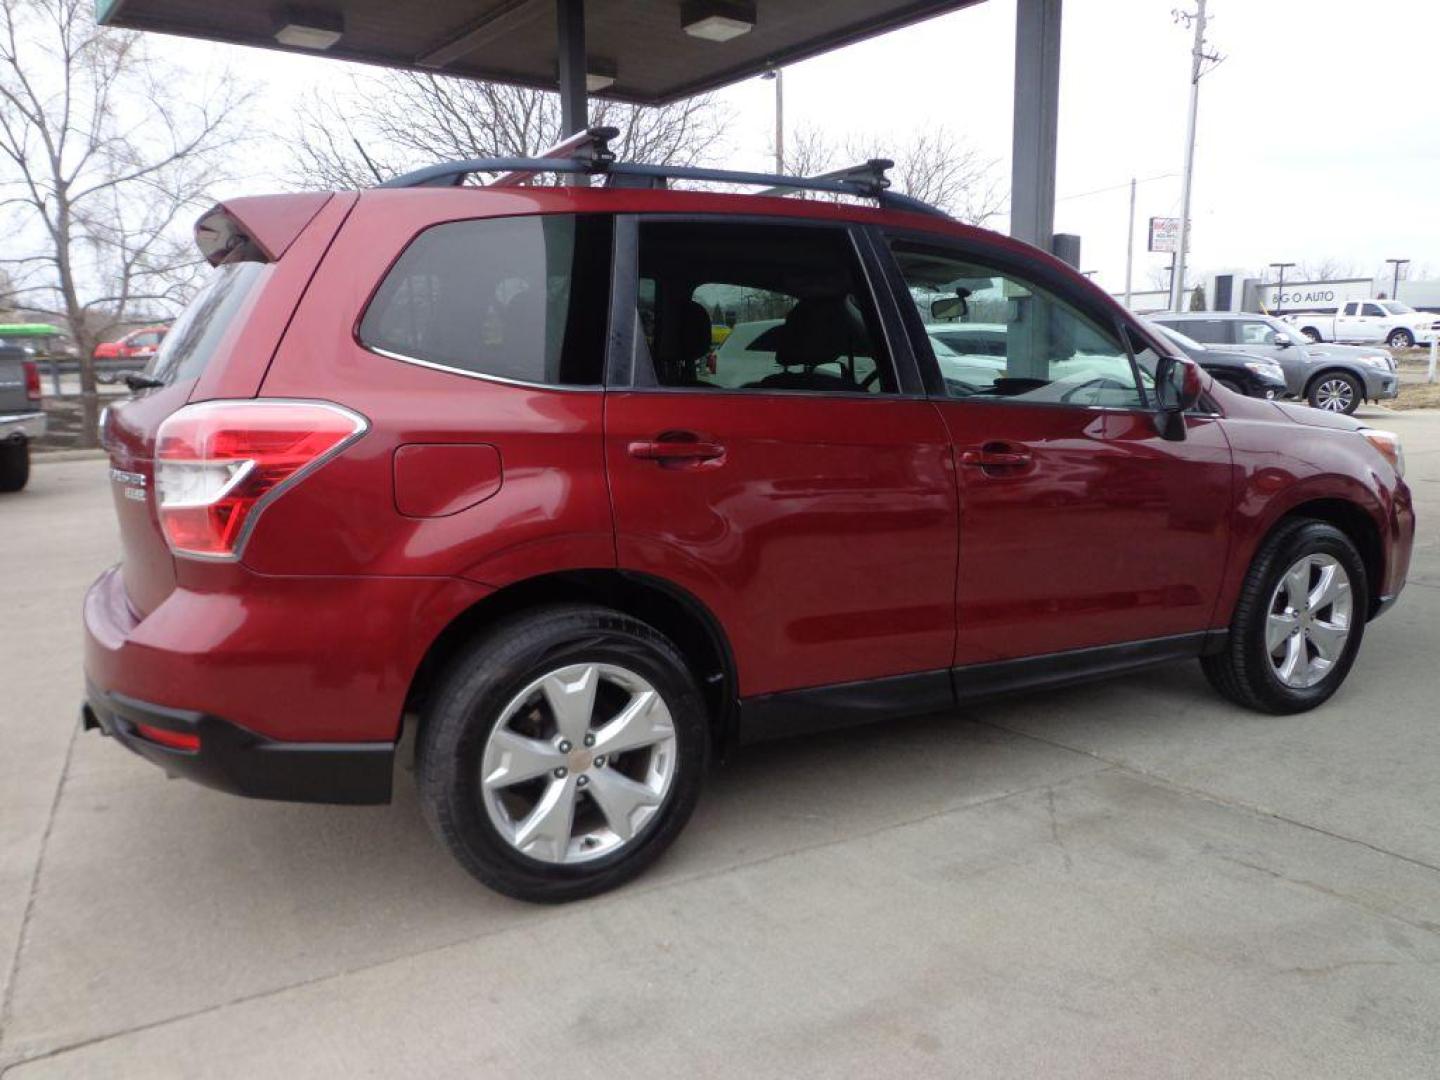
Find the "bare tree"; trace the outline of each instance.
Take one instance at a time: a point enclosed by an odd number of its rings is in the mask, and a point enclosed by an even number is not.
[[[0,0],[0,209],[12,240],[1,257],[26,308],[52,314],[67,322],[79,351],[86,445],[93,445],[99,406],[91,354],[104,332],[137,314],[168,310],[183,299],[198,264],[192,244],[176,236],[176,225],[198,208],[204,189],[219,178],[222,158],[236,147],[231,129],[248,96],[226,73],[203,80],[177,72],[149,54],[139,34],[102,29],[93,22],[91,0]]]
[[[1170,290],[1172,272],[1169,264],[1152,264],[1147,267],[1146,272],[1147,279],[1152,291],[1166,291]]]
[[[925,201],[970,224],[984,224],[1005,212],[1006,202],[996,160],[986,158],[974,148],[944,130],[924,131],[903,137],[871,135],[847,140],[841,147],[832,143],[816,128],[801,128],[787,142],[784,171],[791,175],[814,175],[849,165],[861,164],[876,157],[896,161],[890,176],[895,190]]]
[[[1321,281],[1364,276],[1357,273],[1355,265],[1351,262],[1334,257],[1325,257],[1315,260],[1299,262],[1292,280],[1303,281]],[[1268,272],[1273,276],[1274,270]]]
[[[298,151],[289,179],[298,186],[349,189],[364,187],[409,170],[441,161],[479,157],[534,156],[562,138],[558,96],[537,89],[420,73],[392,72],[355,76],[346,90],[302,106],[295,145]],[[641,107],[597,99],[591,103],[591,123],[614,125],[622,133],[613,146],[621,159],[659,164],[694,165],[710,163],[719,154],[728,113],[710,97],[703,96],[660,107]]]

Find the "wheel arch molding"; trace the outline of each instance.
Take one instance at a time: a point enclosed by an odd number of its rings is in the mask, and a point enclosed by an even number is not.
[[[612,608],[648,624],[671,640],[685,658],[706,702],[714,740],[712,750],[724,754],[736,745],[738,728],[737,689],[739,684],[734,655],[725,629],[708,607],[686,589],[658,576],[608,567],[567,569],[519,580],[495,590],[456,615],[431,642],[412,676],[404,710],[406,714],[422,713],[428,696],[454,656],[495,621],[518,612],[555,603],[591,603]]]

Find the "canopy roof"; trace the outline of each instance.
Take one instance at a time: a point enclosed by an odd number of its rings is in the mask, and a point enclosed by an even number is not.
[[[557,0],[426,0],[414,4],[387,0],[331,0],[295,5],[253,0],[96,0],[97,16],[104,24],[366,62],[394,68],[426,71],[554,89],[557,85]],[[707,0],[592,0],[585,9],[585,37],[589,71],[615,80],[597,94],[651,105],[699,93],[910,23],[980,2],[976,0]],[[681,26],[711,12],[736,12],[752,12],[753,28],[724,42],[690,35]],[[332,27],[340,36],[325,48],[307,48],[277,42],[276,31],[288,22]],[[875,77],[883,89],[883,73],[857,73],[857,77]]]

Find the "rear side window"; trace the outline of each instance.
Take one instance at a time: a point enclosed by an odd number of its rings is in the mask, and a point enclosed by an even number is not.
[[[601,384],[609,297],[611,219],[601,215],[546,215],[457,221],[434,226],[419,234],[389,271],[364,314],[359,329],[360,343],[374,350],[472,374],[536,384],[593,386]]]
[[[270,264],[248,261],[219,266],[165,336],[160,348],[147,366],[147,374],[168,384],[199,377],[256,287],[270,271]]]

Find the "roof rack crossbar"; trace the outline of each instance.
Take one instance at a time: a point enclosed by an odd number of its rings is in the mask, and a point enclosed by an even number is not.
[[[582,164],[587,172],[602,172],[615,161],[615,156],[608,145],[609,141],[618,137],[619,129],[611,126],[596,126],[576,133],[539,154],[540,159],[571,159]],[[485,186],[492,187],[521,186],[538,174],[532,170],[519,169],[506,172]]]
[[[656,165],[615,161],[602,141],[600,153],[593,153],[593,136],[588,132],[573,137],[579,147],[592,146],[592,152],[570,157],[548,156],[533,158],[495,157],[442,163],[399,176],[378,185],[382,188],[404,188],[434,186],[458,186],[466,176],[477,173],[502,173],[490,186],[514,186],[542,173],[586,174],[601,173],[624,185],[624,178],[664,181],[675,179],[762,187],[761,195],[779,195],[801,190],[826,192],[876,200],[880,206],[947,218],[943,210],[917,199],[889,191],[884,171],[891,163],[880,158],[856,167],[813,177],[789,177],[776,174],[686,166]],[[616,129],[591,129],[602,132],[612,132]]]
[[[502,174],[485,186],[510,187],[523,185],[538,175],[547,172],[580,173],[605,172],[614,161],[614,154],[607,143],[620,135],[617,128],[601,125],[578,132],[547,149],[536,157],[500,157],[471,159],[443,163],[413,171],[380,183],[379,188],[399,188],[461,186],[469,174],[498,172]]]
[[[875,158],[863,163],[804,178],[787,179],[783,182],[757,193],[761,195],[783,195],[802,187],[808,182],[817,180],[824,181],[834,180],[847,182],[869,189],[876,196],[890,187],[890,182],[885,173],[895,165],[891,159]]]

